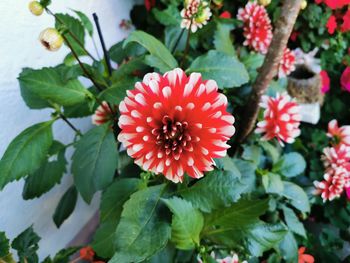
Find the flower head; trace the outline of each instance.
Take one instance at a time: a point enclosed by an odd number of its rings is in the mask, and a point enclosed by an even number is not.
[[[57,51],[62,45],[64,41],[64,40],[60,33],[54,28],[48,28],[41,32],[39,39],[42,44],[47,50],[52,51]]]
[[[336,145],[340,145],[343,144],[347,146],[350,146],[350,126],[345,126],[339,127],[338,124],[337,120],[333,120],[329,122],[328,127],[328,131],[327,136],[333,139]]]
[[[327,71],[323,70],[320,73],[321,78],[322,82],[321,92],[323,93],[327,93],[330,89],[330,79]]]
[[[145,8],[146,6],[147,11],[150,11],[156,4],[156,0],[144,0]]]
[[[95,112],[92,116],[92,123],[96,125],[101,125],[111,120],[113,116],[113,114],[110,107],[106,101],[103,101],[101,105],[95,110]]]
[[[207,24],[209,20],[212,15],[208,2],[203,0],[186,0],[185,3],[185,7],[181,12],[182,20],[181,24],[181,28],[192,29],[190,30],[194,33],[195,32],[200,28]]]
[[[321,159],[323,160],[324,165],[326,169],[335,169],[339,167],[343,167],[347,168],[349,167],[350,157],[350,148],[342,144],[338,146],[334,147],[326,147],[323,151],[324,154]]]
[[[283,142],[292,143],[294,142],[296,137],[300,136],[300,129],[299,129],[301,117],[299,113],[299,106],[289,95],[285,94],[277,94],[276,98],[265,96],[262,97],[262,101],[260,104],[261,107],[265,108],[264,115],[264,120],[258,123],[257,126],[256,133],[265,133],[265,135],[261,138],[265,140],[270,140],[276,137],[282,146]]]
[[[298,263],[314,263],[314,257],[312,255],[306,254],[305,253],[306,248],[304,247],[300,247],[298,251]]]
[[[271,22],[266,10],[263,6],[259,5],[255,2],[248,2],[245,8],[240,8],[238,12],[237,19],[241,20],[244,24],[243,29],[243,34],[246,39],[243,44],[252,48],[256,51],[261,53],[266,54],[272,39],[272,29]]]
[[[92,261],[94,258],[95,253],[93,249],[91,248],[93,247],[88,246],[86,247],[81,248],[79,252],[80,256],[80,258],[88,261]]]
[[[341,85],[343,89],[349,92],[350,92],[350,67],[347,67],[342,74],[341,79]]]
[[[287,48],[286,49],[285,47],[284,52],[282,59],[279,64],[278,75],[280,78],[288,76],[289,74],[295,70],[296,57],[295,56],[294,52]]]
[[[228,19],[232,18],[232,16],[230,12],[229,11],[225,11],[220,14],[220,18]]]
[[[30,12],[36,16],[40,16],[43,12],[44,11],[44,7],[37,1],[31,1],[29,4],[29,8]]]
[[[335,29],[336,31],[338,24],[337,26],[337,21],[335,16],[333,15],[331,15],[328,20],[326,26],[328,30],[328,33],[332,35],[333,33],[334,35]]]
[[[219,92],[216,82],[212,80],[203,80],[200,73],[192,73],[189,77],[180,69],[175,69],[162,75],[151,73],[145,75],[143,81],[135,84],[135,89],[127,92],[127,97],[119,104],[120,114],[119,125],[122,130],[118,138],[126,148],[129,155],[145,170],[161,173],[174,182],[181,182],[185,173],[194,178],[199,178],[203,176],[203,172],[212,170],[214,163],[213,158],[224,157],[229,147],[226,143],[235,132],[234,124],[234,117],[226,111],[227,101],[226,96]]]

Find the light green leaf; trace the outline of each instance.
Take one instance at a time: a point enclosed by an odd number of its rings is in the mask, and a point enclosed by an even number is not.
[[[283,183],[284,185],[283,197],[284,196],[288,199],[289,199],[291,205],[302,212],[310,212],[310,206],[309,201],[307,195],[303,189],[299,186],[293,183],[284,181]]]
[[[200,211],[194,208],[191,203],[187,201],[177,197],[172,198],[163,200],[172,212],[173,214],[171,239],[172,241],[178,249],[188,250],[193,249],[200,244],[200,233],[203,227],[204,223],[203,216]]]
[[[177,67],[177,62],[176,60],[165,46],[158,40],[154,37],[142,31],[134,31],[124,42],[124,49],[129,43],[136,42],[138,43],[149,51],[151,55],[147,55],[145,61],[150,66],[157,68],[163,73],[164,73]]]
[[[149,258],[165,247],[170,236],[171,230],[170,226],[160,214],[160,199],[161,199],[166,187],[165,185],[158,185],[144,189],[133,194],[125,204],[121,219],[115,234],[116,238],[116,253],[109,262],[112,263],[136,263],[141,262]]]
[[[98,126],[92,129],[83,136],[81,140],[76,143],[76,150],[72,158],[72,172],[74,176],[75,184],[79,192],[85,201],[89,203],[97,190],[102,190],[112,182],[117,165],[117,146],[113,134],[109,128],[109,124]]]
[[[249,75],[251,80],[255,80],[258,74],[258,70],[263,64],[265,57],[265,56],[259,53],[256,53],[252,52],[241,58],[242,62],[245,66],[248,71]]]
[[[75,10],[71,10],[73,11],[77,14],[80,19],[81,22],[85,28],[88,32],[91,37],[93,36],[93,25],[89,18],[83,13],[79,11]]]
[[[281,179],[280,175],[272,173],[268,173],[265,175],[263,175],[263,179],[264,187],[267,193],[269,193],[282,194],[282,193],[284,189],[283,181]]]
[[[280,153],[278,149],[270,143],[266,141],[259,141],[259,143],[260,145],[271,159],[274,165],[278,161],[280,157]]]
[[[115,251],[115,234],[117,223],[110,221],[103,223],[99,226],[94,235],[93,241],[91,245],[94,250],[97,254],[99,256],[105,258],[111,258],[113,255]]]
[[[8,183],[12,181],[17,180],[37,170],[45,159],[53,140],[52,135],[52,125],[53,121],[46,122],[37,124],[28,128],[21,133],[11,142],[0,161],[0,191]]]
[[[170,26],[165,28],[165,44],[168,49],[172,51],[173,49],[176,53],[176,51],[182,51],[185,49],[186,43],[186,35],[183,31],[179,26]],[[181,34],[182,34],[181,38],[178,42],[178,38],[179,39]],[[176,43],[177,45],[177,46],[175,50],[174,50]]]
[[[306,162],[304,158],[301,154],[295,152],[289,153],[288,153],[283,156],[282,157],[277,163],[274,167],[272,171],[277,172],[287,177],[294,177],[304,172],[304,171],[306,167]]]
[[[226,88],[239,87],[249,81],[248,73],[244,66],[237,58],[215,50],[211,50],[206,54],[196,58],[192,63],[190,67],[186,72],[197,72],[202,73],[203,79],[211,79],[215,80],[220,88]]]
[[[56,184],[59,183],[63,175],[66,171],[66,166],[67,162],[65,158],[65,146],[57,141],[54,141],[50,149],[49,154],[50,158],[40,166],[40,168],[26,178],[24,187],[22,195],[24,200],[32,199],[38,197],[47,192]]]
[[[30,108],[42,108],[49,105],[44,103],[44,101],[58,104],[64,106],[71,106],[83,102],[90,93],[78,80],[71,80],[64,82],[58,68],[44,68],[39,70],[25,69],[22,72],[19,77],[22,97]]]
[[[169,6],[165,9],[161,11],[159,9],[155,8],[152,9],[152,12],[157,20],[162,24],[165,26],[171,26],[171,25],[175,26],[179,26],[181,21],[181,17],[179,12],[177,6],[173,5],[167,5]]]
[[[298,262],[298,245],[292,232],[290,231],[289,230],[281,242],[279,246],[280,249],[282,253],[283,257],[286,261],[287,262]]]
[[[231,24],[223,23],[217,23],[217,28],[214,35],[214,43],[216,50],[225,53],[230,56],[236,56],[236,54],[231,38],[231,30],[235,27]]]
[[[71,186],[65,193],[60,200],[56,209],[53,216],[53,220],[56,226],[59,228],[62,224],[71,214],[74,210],[77,200],[78,194],[75,186]]]
[[[243,146],[244,152],[243,150],[242,158],[245,160],[252,161],[255,165],[259,165],[260,164],[260,160],[262,152],[261,153],[261,148],[255,145],[245,145]]]
[[[305,238],[306,238],[306,234],[304,226],[299,220],[294,211],[286,206],[283,206],[283,210],[284,216],[285,221],[290,230],[291,231]]]

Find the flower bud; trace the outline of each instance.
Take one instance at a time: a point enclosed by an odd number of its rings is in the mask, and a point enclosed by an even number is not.
[[[37,16],[39,16],[43,13],[44,9],[42,5],[37,1],[31,1],[29,4],[29,9],[31,13]]]
[[[50,51],[57,51],[62,45],[64,41],[64,40],[60,33],[54,28],[48,28],[41,32],[41,33],[39,37],[40,42],[42,43],[44,47]]]
[[[303,0],[301,4],[301,10],[304,10],[307,6],[307,1],[305,0]]]
[[[271,0],[260,0],[258,1],[260,5],[267,6],[271,3]]]

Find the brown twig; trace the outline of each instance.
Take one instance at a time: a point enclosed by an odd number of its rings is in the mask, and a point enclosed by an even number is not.
[[[264,62],[261,68],[258,76],[253,86],[253,90],[248,102],[243,110],[243,116],[244,124],[240,126],[239,132],[237,138],[237,142],[239,143],[243,142],[252,131],[254,129],[259,110],[259,104],[262,96],[266,91],[271,81],[276,75],[278,71],[278,65],[282,58],[285,47],[287,46],[288,40],[292,31],[300,10],[302,0],[284,0],[281,14],[277,22],[272,42],[270,46]]]

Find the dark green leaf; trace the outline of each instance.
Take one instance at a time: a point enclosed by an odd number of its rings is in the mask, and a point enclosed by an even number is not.
[[[243,146],[244,150],[242,156],[243,159],[246,160],[254,162],[254,164],[259,165],[261,156],[261,148],[255,145],[245,145]]]
[[[272,173],[268,173],[264,175],[263,176],[263,182],[266,192],[269,193],[282,194],[282,193],[284,189],[283,181],[281,179],[280,175]]]
[[[150,66],[157,68],[163,73],[167,71],[171,70],[177,67],[177,62],[167,48],[158,40],[154,37],[142,31],[134,31],[124,42],[124,47],[126,47],[129,43],[136,42],[145,48],[150,52],[150,55],[147,55],[145,61]]]
[[[95,104],[95,100],[85,100],[84,102],[71,106],[67,106],[63,107],[64,112],[63,112],[66,117],[69,118],[80,118],[92,115],[94,113],[93,111]],[[87,90],[90,92],[95,95],[99,94],[98,93],[97,89],[95,87],[91,87]]]
[[[88,32],[91,37],[93,36],[93,25],[89,18],[83,13],[79,11],[75,10],[73,10],[79,17],[81,22],[85,28]]]
[[[115,233],[117,225],[117,222],[108,221],[108,222],[103,223],[99,226],[94,235],[93,241],[91,245],[95,252],[96,252],[98,256],[105,258],[111,258],[113,255],[115,251]]]
[[[41,263],[65,263],[69,262],[70,257],[78,251],[80,249],[77,247],[71,247],[69,248],[60,250],[55,256],[53,260],[52,260],[48,257]]]
[[[10,249],[9,238],[8,240],[5,234],[5,232],[0,232],[0,260],[5,257],[10,253]]]
[[[89,203],[96,191],[104,189],[107,186],[112,182],[117,165],[117,146],[113,134],[110,129],[109,124],[95,127],[85,134],[80,141],[77,142],[76,146],[76,150],[72,158],[72,172],[74,176],[75,185],[85,201]]]
[[[123,49],[123,41],[121,41],[111,47],[108,52],[111,59],[112,60],[117,63],[119,64],[123,63],[122,62],[126,57],[127,56],[124,50]]]
[[[279,246],[280,249],[282,253],[283,257],[286,261],[287,262],[298,262],[298,245],[296,241],[292,232],[288,231],[284,238],[281,242]]]
[[[283,206],[283,210],[284,216],[285,221],[290,231],[291,231],[305,238],[306,238],[306,234],[304,226],[299,220],[293,210],[285,206]]]
[[[284,195],[290,202],[292,206],[293,206],[302,212],[310,212],[310,206],[308,198],[304,190],[299,186],[293,183],[284,181],[283,183],[284,185],[283,197]]]
[[[53,140],[52,135],[52,121],[37,124],[28,128],[18,135],[10,144],[4,154],[0,162],[0,190],[8,183],[12,181],[17,180],[37,170],[45,159]]]
[[[175,26],[179,26],[181,21],[181,17],[177,7],[174,5],[167,5],[169,6],[165,9],[161,11],[159,9],[155,8],[152,9],[152,12],[157,20],[162,24],[165,26],[169,26],[173,25]]]
[[[159,215],[160,204],[160,200],[165,190],[165,185],[159,185],[157,186],[153,186],[137,192],[133,194],[129,200],[125,204],[121,219],[116,232],[116,253],[110,261],[110,263],[137,263],[147,259],[159,251],[164,248],[170,236],[171,229],[169,224]]]
[[[211,79],[215,80],[220,88],[227,88],[238,87],[248,82],[249,78],[248,73],[244,66],[237,58],[218,51],[211,50],[206,54],[199,57],[194,60],[187,72],[197,72],[202,73],[203,79]]]
[[[136,84],[136,79],[132,78],[128,78],[130,79],[124,79],[113,84],[112,85],[112,86],[105,90],[100,93],[99,97],[104,100],[112,104],[112,105],[116,105],[120,103],[126,96],[126,91],[134,88],[135,82]]]
[[[37,251],[39,247],[38,242],[40,241],[40,237],[35,233],[32,226],[31,226],[15,238],[12,243],[12,248],[16,250],[17,250],[18,255],[20,262],[21,263],[26,263],[24,262],[33,263],[37,263],[38,261],[38,256],[36,252]]]
[[[77,200],[77,191],[75,187],[76,186],[71,186],[65,193],[62,197],[58,204],[53,216],[53,220],[57,227],[60,227],[65,220],[69,217],[74,210]]]
[[[255,80],[258,74],[258,70],[262,65],[264,61],[265,56],[259,53],[252,52],[242,58],[242,62],[245,66],[248,71],[249,75],[251,80]]]
[[[273,169],[275,173],[276,172],[277,172],[287,177],[294,177],[304,172],[304,171],[306,167],[306,162],[302,155],[298,153],[294,152],[290,153],[288,153],[283,156],[282,157],[277,163]]]
[[[191,203],[178,197],[174,197],[170,199],[164,199],[164,201],[169,208],[173,212],[172,226],[171,239],[177,248],[185,250],[189,250],[199,246],[200,242],[200,234],[202,230],[204,223],[203,214],[202,216],[201,212],[194,208]]]
[[[49,191],[55,184],[59,183],[63,175],[66,171],[66,166],[67,162],[65,158],[65,146],[55,140],[52,145],[49,153],[50,157],[47,161],[42,164],[40,168],[26,178],[24,187],[22,195],[25,200],[36,198]]]
[[[214,35],[214,43],[216,50],[225,53],[230,56],[236,56],[236,54],[231,38],[231,30],[235,27],[231,24],[221,23],[217,23],[217,28]]]
[[[266,141],[260,141],[259,143],[260,145],[271,159],[274,165],[278,161],[280,157],[280,153],[279,150],[270,143]]]

